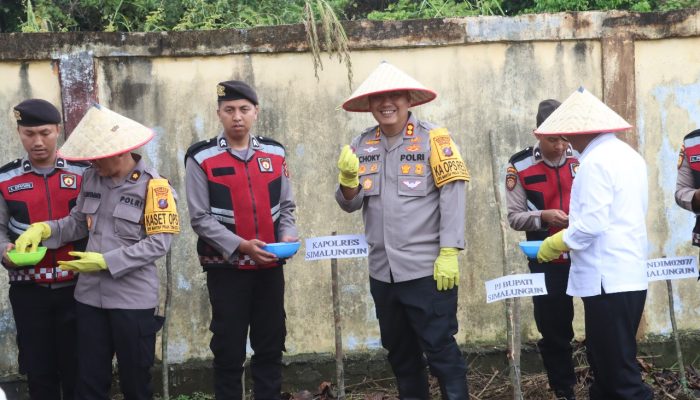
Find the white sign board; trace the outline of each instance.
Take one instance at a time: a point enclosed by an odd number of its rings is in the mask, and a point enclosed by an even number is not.
[[[485,282],[487,303],[493,302],[509,298],[545,295],[547,294],[544,273],[533,273],[531,274],[522,274],[510,275],[491,280]]]
[[[689,278],[698,278],[697,258],[693,256],[675,257],[647,260],[647,276],[649,281],[667,280],[671,280]]]
[[[337,235],[335,236],[330,236],[311,238],[305,239],[305,260],[309,261],[334,258],[338,259],[343,258],[360,258],[368,256],[368,247],[364,235]]]

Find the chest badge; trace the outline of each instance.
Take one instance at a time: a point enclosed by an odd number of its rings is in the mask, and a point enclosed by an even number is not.
[[[423,175],[424,173],[424,165],[422,164],[416,164],[415,167],[415,173],[418,175]]]
[[[77,178],[75,175],[71,174],[61,174],[60,177],[60,186],[61,188],[72,189],[77,189]]]
[[[419,186],[421,182],[420,180],[410,181],[405,180],[401,182],[410,189],[415,189]]]
[[[367,191],[371,189],[373,186],[373,182],[371,178],[367,178],[363,181],[362,186],[363,184],[363,189]]]
[[[410,164],[405,164],[401,165],[401,173],[403,174],[407,174],[409,173],[411,168]]]
[[[370,154],[378,150],[379,150],[379,148],[372,146],[369,147],[361,149],[365,152]]]
[[[273,168],[272,163],[270,158],[258,158],[258,163],[260,172],[266,173],[270,173],[273,172]]]

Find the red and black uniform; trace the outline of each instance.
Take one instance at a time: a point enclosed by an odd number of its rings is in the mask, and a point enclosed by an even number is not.
[[[217,137],[192,145],[185,157],[187,194],[191,225],[198,236],[197,250],[201,265],[207,273],[207,284],[212,310],[211,330],[213,334],[210,346],[214,355],[215,393],[217,399],[241,399],[241,376],[246,355],[246,340],[250,326],[250,341],[254,354],[250,360],[255,399],[279,399],[281,385],[281,361],[286,333],[284,306],[284,287],[283,262],[266,265],[258,265],[246,255],[238,252],[238,247],[243,240],[259,239],[267,243],[279,242],[284,236],[297,237],[293,212],[295,208],[288,176],[283,146],[273,140],[258,136],[250,136],[248,149],[240,151],[230,148],[223,134]]]
[[[71,272],[59,270],[57,260],[73,259],[67,252],[75,250],[84,250],[86,241],[80,240],[54,250],[47,250],[46,256],[36,266],[22,267],[6,266],[11,287],[9,295],[17,330],[20,372],[27,374],[31,399],[60,399],[62,391],[64,400],[73,398],[76,365],[75,304],[73,293],[77,276]],[[4,250],[8,243],[14,242],[31,224],[66,216],[75,205],[86,164],[71,162],[58,158],[53,168],[38,171],[27,158],[13,161],[0,168],[0,245]]]
[[[541,220],[542,211],[552,209],[563,210],[568,216],[571,187],[579,164],[571,148],[567,149],[565,157],[556,164],[544,159],[539,146],[525,148],[511,157],[506,176],[506,197],[508,209],[508,219],[512,228],[526,233],[527,240],[542,240],[562,229],[548,226]],[[538,330],[543,336],[538,345],[548,376],[550,387],[561,397],[574,395],[572,389],[576,382],[572,360],[572,348],[570,344],[574,334],[572,324],[574,314],[572,297],[566,295],[570,262],[568,253],[563,253],[560,258],[548,263],[540,263],[535,259],[528,259],[530,271],[534,273],[544,273],[548,295],[533,297],[534,315]]]
[[[693,206],[693,197],[696,189],[700,188],[700,129],[696,129],[685,136],[683,142],[678,161],[678,172],[675,196],[677,204],[683,208],[696,213],[696,222],[692,232],[692,245],[700,247],[700,209]]]

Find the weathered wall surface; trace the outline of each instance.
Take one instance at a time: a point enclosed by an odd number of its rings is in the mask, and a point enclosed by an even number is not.
[[[504,269],[526,271],[525,262],[515,244],[524,236],[509,230],[505,260],[499,221],[505,205],[497,203],[495,189],[503,199],[505,167],[511,154],[535,141],[531,135],[538,101],[545,98],[563,99],[581,85],[605,100],[637,127],[625,137],[648,161],[651,199],[649,217],[650,257],[696,254],[688,242],[692,216],[675,205],[673,198],[677,153],[683,135],[700,124],[700,11],[644,15],[598,12],[500,18],[496,17],[378,23],[362,21],[347,24],[356,87],[381,60],[388,60],[439,93],[437,100],[414,110],[420,118],[445,125],[452,133],[473,175],[468,188],[467,233],[468,249],[462,254],[458,342],[468,346],[505,344],[504,303],[485,305],[484,281],[503,275]],[[256,87],[262,105],[256,133],[273,137],[285,144],[298,205],[298,224],[302,238],[363,231],[359,214],[343,214],[332,199],[337,174],[335,164],[340,147],[373,122],[371,115],[341,112],[335,109],[350,92],[344,67],[324,58],[325,67],[316,81],[301,25],[240,31],[137,34],[0,34],[0,152],[7,161],[22,154],[10,108],[27,97],[41,97],[61,105],[70,131],[91,99],[154,128],[158,136],[140,151],[175,187],[181,197],[178,207],[183,222],[188,220],[185,196],[183,157],[190,143],[217,135],[215,84],[226,79],[244,79]],[[209,358],[209,306],[204,277],[194,255],[195,236],[186,223],[173,246],[173,294],[168,355],[172,363]],[[288,354],[331,352],[334,347],[329,262],[305,263],[299,255],[286,266],[287,296]],[[352,352],[381,347],[367,277],[366,259],[339,261],[344,344]],[[7,296],[7,283],[2,279],[0,293],[0,376],[16,372],[13,318]],[[667,334],[670,328],[664,284],[652,283],[641,334]],[[695,281],[687,280],[676,284],[680,327],[694,330],[700,323],[700,302]],[[537,338],[529,300],[523,300],[523,333],[526,340]],[[582,308],[577,305],[576,334],[583,335]]]

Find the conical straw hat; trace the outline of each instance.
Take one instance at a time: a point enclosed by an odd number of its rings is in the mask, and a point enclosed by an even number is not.
[[[417,106],[434,100],[437,96],[437,94],[394,66],[386,62],[382,62],[342,105],[342,108],[351,112],[369,112],[369,106],[368,98],[370,95],[393,91],[399,91],[404,90],[410,92],[411,100],[411,106]]]
[[[124,153],[139,147],[151,140],[154,135],[153,131],[137,122],[97,104],[93,104],[58,152],[61,157],[70,160],[91,160],[104,158]]]
[[[630,124],[596,97],[581,87],[571,95],[533,132],[544,135],[576,135],[623,131],[632,128]]]

